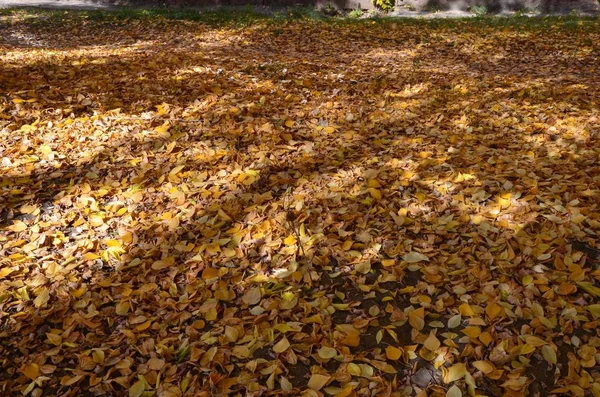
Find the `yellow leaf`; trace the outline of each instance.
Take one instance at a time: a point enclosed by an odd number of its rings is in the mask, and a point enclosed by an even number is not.
[[[138,380],[137,382],[133,384],[129,390],[129,397],[140,397],[143,393],[144,392],[146,387],[146,383],[142,380]]]
[[[16,221],[15,221],[13,225],[9,226],[8,229],[14,232],[21,232],[27,229],[29,227],[23,222],[18,220]]]
[[[170,176],[175,176],[185,168],[185,163],[184,165],[180,165],[173,168],[169,173]]]
[[[599,297],[600,295],[600,288],[594,285],[589,282],[577,282],[578,286],[588,293],[594,296]]]
[[[600,318],[600,304],[594,304],[587,306],[588,311],[596,318]]]
[[[90,224],[95,227],[98,227],[103,225],[104,223],[102,216],[95,214],[97,215],[92,215],[90,218]]]
[[[362,371],[361,372],[361,368],[356,364],[354,363],[350,363],[347,365],[347,369],[348,373],[354,376],[360,376]]]
[[[85,261],[91,260],[95,260],[101,257],[97,254],[90,252],[88,252],[82,256],[82,259],[87,260]]]
[[[51,333],[46,333],[48,340],[51,344],[58,346],[62,343],[62,337],[59,335]]]
[[[370,261],[363,261],[355,265],[355,267],[356,271],[362,274],[366,274],[370,272],[371,270],[371,265]]]
[[[353,394],[353,392],[356,386],[351,384],[350,384],[348,385],[347,385],[334,396],[337,397],[347,397]]]
[[[432,331],[424,343],[424,347],[433,352],[437,351],[440,347],[441,343]]]
[[[549,345],[546,345],[542,346],[541,351],[542,355],[546,361],[553,364],[557,364],[557,356],[555,350]]]
[[[519,352],[520,355],[526,355],[531,353],[535,351],[535,347],[526,343],[527,344],[522,345]]]
[[[386,260],[382,260],[381,263],[383,267],[390,267],[395,265],[396,263],[397,262],[393,259],[384,259]]]
[[[21,367],[20,370],[24,375],[33,380],[34,380],[38,377],[39,373],[39,367],[38,365],[34,363],[29,363],[31,364],[26,364]]]
[[[387,359],[392,360],[398,360],[402,357],[403,351],[401,348],[398,348],[391,345],[386,347],[386,355]]]
[[[462,397],[462,393],[459,387],[455,385],[451,386],[446,393],[446,397]]]
[[[371,196],[376,199],[379,200],[381,200],[382,196],[381,192],[377,189],[373,188],[368,188],[368,190]]]
[[[173,257],[169,257],[162,260],[158,260],[154,262],[153,263],[151,267],[154,270],[160,270],[165,269],[174,265],[175,262]]]
[[[486,307],[486,313],[490,319],[491,320],[503,314],[504,313],[504,309],[502,306],[495,302],[490,302]]]
[[[147,320],[146,322],[142,323],[135,327],[135,330],[138,331],[143,331],[150,327],[151,324],[151,320]]]
[[[535,347],[543,346],[547,344],[548,343],[544,340],[536,336],[530,335],[525,338],[527,344],[531,345]]]
[[[474,367],[480,371],[485,374],[489,374],[495,370],[495,368],[493,364],[487,361],[475,361],[472,363]]]
[[[43,307],[46,305],[49,300],[49,293],[48,289],[44,287],[41,290],[34,300],[33,302],[36,307],[38,308]]]
[[[421,307],[413,311],[408,314],[409,320],[409,324],[415,329],[421,331],[424,327],[425,323],[424,319],[425,315],[424,309],[425,308]]]
[[[285,126],[289,128],[293,127],[295,123],[295,121],[289,119],[285,121]]]
[[[278,343],[273,346],[273,351],[277,353],[282,353],[287,350],[290,346],[290,343],[286,337],[283,337]]]
[[[281,386],[281,389],[288,392],[293,390],[293,386],[291,382],[285,377],[281,376],[279,381]]]
[[[475,313],[469,304],[465,303],[464,303],[459,306],[459,311],[462,316],[472,317],[475,316]]]
[[[22,214],[33,214],[37,211],[39,207],[32,205],[24,205],[20,207],[19,210]],[[39,214],[39,211],[38,212]]]
[[[522,282],[523,286],[527,286],[533,283],[534,279],[533,280],[533,276],[529,275],[527,275],[523,277]]]
[[[318,356],[323,359],[330,359],[335,357],[339,354],[338,353],[336,349],[331,347],[324,346],[320,348],[318,352]]]
[[[1,279],[5,277],[14,272],[14,269],[13,269],[6,267],[2,267],[4,268],[0,268],[0,279]]]
[[[130,308],[130,305],[128,301],[122,301],[117,304],[115,309],[115,313],[120,316],[123,316],[127,314]]]
[[[297,241],[295,237],[292,235],[290,235],[284,239],[284,243],[289,246],[294,245],[295,245]]]
[[[450,383],[460,379],[466,376],[467,372],[466,365],[462,363],[458,363],[448,368],[443,367],[443,379],[445,383]]]
[[[469,326],[470,327],[465,327],[462,331],[463,333],[471,338],[477,338],[481,333],[481,331],[479,327]]]
[[[484,345],[489,346],[489,344],[493,341],[493,337],[492,336],[489,332],[485,331],[480,334],[478,338]]]
[[[329,376],[322,375],[318,374],[312,374],[311,378],[309,380],[307,385],[311,390],[318,391],[329,381],[331,377]]]

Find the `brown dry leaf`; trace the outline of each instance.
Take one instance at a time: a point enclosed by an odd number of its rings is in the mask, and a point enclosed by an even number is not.
[[[243,302],[247,304],[248,305],[254,305],[258,304],[261,300],[262,295],[259,287],[255,287],[248,289],[246,292],[242,297]]]

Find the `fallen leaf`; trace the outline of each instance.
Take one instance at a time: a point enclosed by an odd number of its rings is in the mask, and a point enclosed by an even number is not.
[[[428,261],[429,259],[428,257],[418,252],[413,252],[406,253],[403,257],[402,255],[402,259],[409,263],[415,263],[424,261]]]
[[[20,371],[26,376],[32,380],[35,380],[39,375],[39,367],[37,364],[33,363],[23,365],[20,369]]]
[[[329,381],[331,377],[329,376],[322,375],[318,374],[312,374],[307,384],[308,388],[315,391],[318,391],[326,385]]]
[[[41,289],[36,297],[33,302],[35,306],[35,307],[40,308],[45,307],[50,298],[49,291],[49,290],[45,287]]]
[[[287,338],[283,337],[280,341],[273,346],[273,351],[276,353],[282,353],[287,350],[290,346],[290,343]]]
[[[397,361],[395,360],[399,360],[402,356],[403,352],[401,348],[399,348],[389,345],[391,346],[387,346],[385,351],[387,359]]]

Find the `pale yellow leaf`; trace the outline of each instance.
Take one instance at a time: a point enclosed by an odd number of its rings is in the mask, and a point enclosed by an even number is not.
[[[462,393],[459,387],[455,385],[451,386],[446,393],[446,397],[462,397]]]
[[[328,376],[319,374],[312,374],[311,378],[309,380],[307,385],[311,390],[318,391],[325,386],[330,379],[332,377]]]
[[[144,392],[146,387],[146,383],[142,380],[139,380],[136,382],[130,387],[129,392],[129,397],[140,397],[143,393]]]
[[[45,306],[49,300],[50,295],[48,289],[44,287],[44,288],[41,289],[39,293],[36,297],[33,302],[35,306],[39,308]]]
[[[127,314],[130,308],[130,305],[128,301],[122,301],[118,303],[117,304],[115,308],[115,313],[120,316],[123,316]]]
[[[465,363],[458,363],[448,368],[444,368],[443,373],[443,379],[445,383],[450,383],[465,377],[467,373],[467,369]]]
[[[546,345],[542,346],[541,351],[542,355],[546,361],[553,364],[557,364],[557,356],[555,350],[549,345]]]
[[[402,256],[403,260],[409,263],[415,263],[424,261],[428,261],[429,259],[428,257],[421,253],[413,251],[406,254]]]
[[[277,343],[273,346],[273,351],[277,353],[282,353],[285,351],[290,347],[290,343],[286,337],[284,337]]]
[[[28,227],[24,222],[17,220],[12,225],[7,228],[8,229],[14,232],[21,232],[27,229]]]
[[[335,357],[339,354],[338,353],[336,349],[331,347],[324,346],[320,348],[318,352],[318,356],[323,359],[330,359]]]
[[[489,374],[495,370],[495,368],[493,364],[487,361],[479,360],[481,361],[475,361],[472,363],[474,367],[480,371],[485,374]]]
[[[438,350],[440,348],[441,344],[441,343],[437,337],[432,333],[430,333],[428,337],[425,341],[424,343],[424,347],[433,352]]]

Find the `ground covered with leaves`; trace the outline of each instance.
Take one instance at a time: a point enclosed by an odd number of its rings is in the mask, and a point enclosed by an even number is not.
[[[0,307],[0,393],[4,395],[56,396],[109,395],[149,396],[268,395],[339,396],[460,395],[600,395],[600,272],[597,268],[600,224],[600,30],[595,19],[328,22],[290,18],[222,23],[145,18],[92,18],[87,14],[4,13],[0,18]]]

